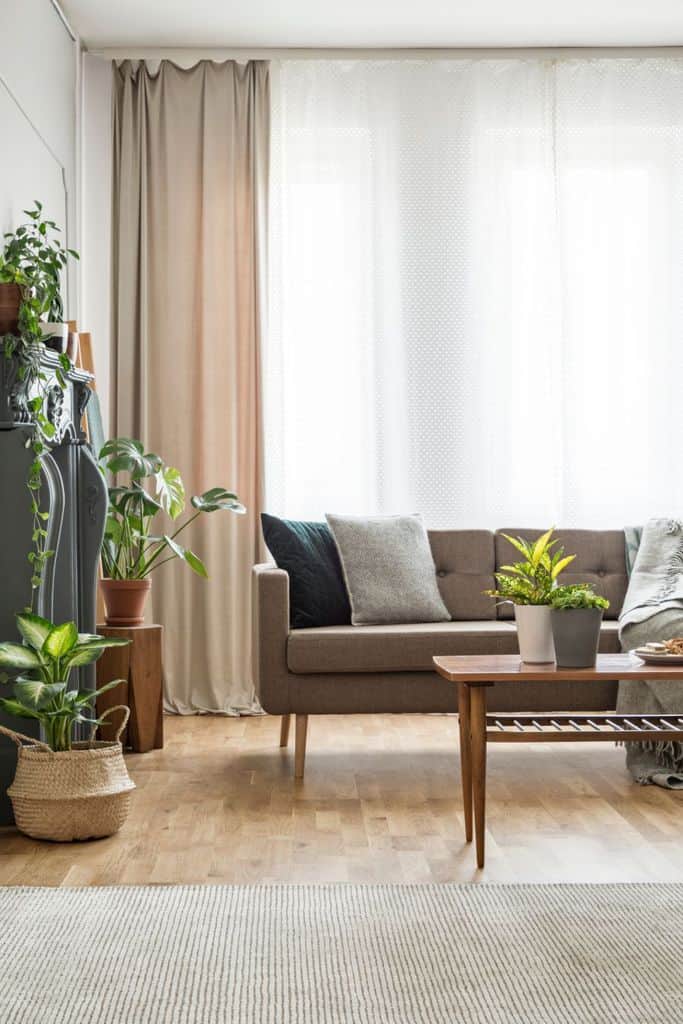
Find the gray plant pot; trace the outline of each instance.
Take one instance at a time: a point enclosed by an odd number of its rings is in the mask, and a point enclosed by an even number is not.
[[[587,668],[595,666],[599,642],[603,610],[598,608],[594,609],[551,609],[551,619],[557,666],[568,668]]]

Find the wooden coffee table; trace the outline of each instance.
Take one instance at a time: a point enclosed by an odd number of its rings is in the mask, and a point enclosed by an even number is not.
[[[477,864],[480,869],[484,866],[485,842],[486,752],[488,743],[581,741],[586,742],[630,742],[683,740],[683,708],[680,716],[557,713],[553,714],[486,714],[487,688],[498,682],[546,682],[571,681],[683,679],[683,665],[648,665],[628,653],[599,655],[595,667],[588,669],[562,669],[553,664],[526,664],[516,655],[479,655],[434,657],[435,670],[447,680],[458,684],[461,769],[466,839],[472,841],[474,811]]]

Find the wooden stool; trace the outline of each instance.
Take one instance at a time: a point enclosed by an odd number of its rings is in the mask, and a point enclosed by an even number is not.
[[[163,629],[162,625],[120,626],[97,625],[97,633],[104,636],[128,638],[130,645],[106,649],[96,664],[98,688],[113,679],[121,678],[123,682],[100,696],[97,701],[97,715],[101,715],[107,708],[120,704],[127,704],[130,708],[130,721],[121,741],[137,753],[163,747],[162,639]],[[99,733],[101,739],[112,740],[116,723],[101,726]]]

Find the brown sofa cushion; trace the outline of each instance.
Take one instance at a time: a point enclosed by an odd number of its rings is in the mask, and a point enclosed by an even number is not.
[[[558,529],[556,535],[567,554],[575,554],[576,558],[561,576],[560,583],[567,584],[587,582],[592,585],[596,592],[610,600],[610,607],[605,614],[606,619],[618,619],[626,592],[628,581],[625,559],[625,538],[622,530]],[[503,534],[532,539],[541,535],[544,529],[527,529],[511,528],[498,531],[495,536],[495,548],[496,570],[506,564],[519,560],[519,555]],[[498,608],[498,618],[509,619],[513,617],[513,607],[508,604],[500,604]]]
[[[287,658],[290,671],[297,673],[377,672],[432,670],[432,657],[437,654],[478,653],[485,651],[493,653],[513,653],[517,650],[516,631],[513,624],[487,620],[478,622],[457,622],[304,629],[291,632],[288,639]]]
[[[453,620],[467,621],[472,620],[496,619],[496,608],[494,600],[484,594],[485,590],[494,588],[495,555],[494,534],[489,530],[462,529],[458,530],[429,530],[428,534],[437,573],[437,580],[442,598]]]
[[[518,651],[515,623],[492,620],[476,621],[417,624],[412,625],[344,626],[297,630],[290,632],[287,647],[288,670],[297,674],[362,673],[418,671],[433,670],[432,659],[434,655],[514,653]],[[619,652],[617,622],[605,622],[602,629],[600,649],[603,653]]]

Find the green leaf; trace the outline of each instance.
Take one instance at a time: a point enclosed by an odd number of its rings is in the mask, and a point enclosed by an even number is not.
[[[185,489],[179,471],[172,466],[162,466],[155,476],[157,493],[162,507],[174,521],[185,507]]]
[[[13,687],[13,692],[16,699],[24,705],[35,710],[43,709],[66,689],[66,683],[62,682],[48,684],[38,680],[22,680],[15,683]]]
[[[57,719],[64,718],[68,719],[70,725],[81,722],[90,722],[91,720],[83,716],[80,712],[80,710],[73,705],[61,710],[39,712],[41,720],[45,723]]]
[[[177,558],[178,557],[185,561],[196,574],[204,578],[208,578],[208,573],[204,564],[200,558],[191,551],[184,548],[171,537],[164,535],[164,541]]]
[[[2,698],[0,701],[0,709],[4,711],[11,716],[29,719],[42,720],[42,714],[12,698]]]
[[[106,442],[100,452],[100,459],[105,461],[107,469],[112,473],[117,473],[123,471],[129,472],[134,479],[141,479],[152,476],[161,469],[162,463],[159,457],[153,453],[145,454],[142,443],[134,439],[124,438],[116,438]]]
[[[109,440],[105,443],[101,449],[98,458],[101,460],[117,453],[122,450],[128,451],[141,456],[144,452],[144,448],[140,441],[123,437]]]
[[[503,535],[507,541],[515,547],[522,556],[528,559],[530,559],[531,552],[528,544],[520,538],[516,538],[506,534]]]
[[[152,517],[162,509],[162,504],[140,486],[136,483],[133,493],[138,502],[142,502],[143,514],[147,517]],[[128,515],[129,520],[132,520],[132,516]],[[140,522],[138,517],[137,522]]]
[[[14,669],[33,669],[42,667],[43,661],[39,654],[30,648],[16,643],[7,642],[5,643],[0,643],[0,667]]]
[[[133,486],[128,487],[120,486],[113,486],[109,488],[109,494],[110,504],[116,508],[124,508],[126,503],[136,497],[138,492]]]
[[[105,536],[116,544],[120,543],[122,534],[122,524],[113,515],[109,514],[106,521],[105,530]]]
[[[30,613],[21,613],[16,616],[17,628],[26,642],[37,651],[41,650],[46,639],[53,627],[49,621],[37,615]]]
[[[190,550],[186,550],[184,557],[186,562],[196,574],[204,578],[208,578],[208,573],[204,564],[200,558]]]
[[[78,691],[74,690],[67,690],[62,696],[60,703],[58,707],[44,709],[46,714],[57,714],[77,707],[77,701]]]
[[[196,495],[191,498],[191,505],[196,509],[203,512],[212,512],[218,510],[226,510],[235,512],[237,514],[244,514],[246,511],[245,507],[240,503],[236,494],[220,487],[212,488],[200,495]]]
[[[120,472],[125,472],[134,473],[139,466],[139,462],[133,458],[127,455],[119,455],[110,459],[107,464],[107,468],[112,474],[116,474]]]
[[[553,533],[553,527],[539,537],[534,544],[532,548],[530,561],[532,562],[532,565],[537,566],[542,556],[546,551],[548,543]]]
[[[65,656],[64,661],[65,669],[85,666],[96,662],[101,656],[105,648],[100,646],[84,646],[73,650]]]
[[[164,535],[163,540],[177,558],[178,557],[184,560],[186,552],[184,548],[168,535]]]
[[[516,566],[504,565],[500,567],[501,572],[508,572],[519,576],[524,579],[529,580],[529,578],[526,572]]]
[[[53,658],[62,658],[75,646],[78,640],[78,635],[76,627],[73,622],[66,622],[53,628],[43,644],[43,652]]]
[[[129,639],[120,637],[108,637],[92,634],[79,634],[79,638],[75,650],[79,650],[84,647],[91,648],[107,649],[107,648],[128,646],[131,642]]]
[[[576,555],[570,555],[563,558],[554,565],[551,571],[551,576],[554,581],[562,571],[575,559]]]
[[[100,695],[128,681],[125,679],[116,679],[111,681],[94,691],[79,691],[77,694],[77,703],[83,705],[90,703]]]
[[[80,642],[65,656],[63,664],[65,668],[81,667],[96,662],[106,649],[113,647],[120,647],[127,646],[130,641],[124,638],[95,637],[86,641]]]

